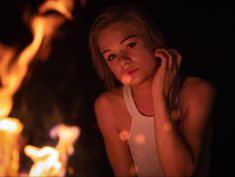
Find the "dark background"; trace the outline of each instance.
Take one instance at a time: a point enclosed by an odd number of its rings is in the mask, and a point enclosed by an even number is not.
[[[235,6],[220,4],[207,5],[199,3],[192,4],[172,3],[168,3],[161,1],[154,1],[140,0],[136,1],[106,0],[88,0],[86,6],[82,7],[77,0],[73,14],[75,18],[74,22],[69,22],[62,26],[59,37],[55,38],[50,55],[46,61],[42,61],[38,59],[30,66],[30,70],[20,88],[15,95],[14,100],[14,107],[10,115],[18,118],[23,122],[24,126],[23,134],[25,138],[25,144],[30,144],[41,147],[46,145],[50,145],[54,146],[57,142],[49,137],[49,130],[56,124],[62,122],[71,125],[78,125],[82,130],[81,135],[75,145],[75,154],[70,157],[68,166],[74,168],[74,173],[67,174],[67,176],[79,176],[83,177],[100,176],[112,176],[112,171],[106,156],[101,135],[97,126],[93,110],[93,104],[94,100],[100,92],[104,90],[103,82],[98,79],[92,66],[88,46],[88,36],[90,27],[98,12],[107,5],[124,2],[130,2],[139,5],[147,10],[158,23],[167,40],[169,47],[173,47],[179,50],[183,56],[183,61],[181,70],[182,74],[187,74],[202,77],[212,82],[217,87],[217,97],[213,119],[213,125],[214,133],[212,157],[211,176],[225,176],[232,175],[232,158],[234,150],[231,145],[234,138],[233,125],[234,113],[232,112],[228,102],[233,99],[231,94],[232,88],[231,84],[234,79],[230,68],[234,59],[233,55],[234,49],[234,40]],[[22,14],[26,6],[36,9],[43,1],[17,0],[5,1],[1,0],[0,7],[0,42],[12,46],[17,44],[18,48],[23,48],[31,42],[33,36],[27,26],[22,21]],[[31,164],[30,159],[24,156],[22,151],[21,160],[21,171],[28,171]]]

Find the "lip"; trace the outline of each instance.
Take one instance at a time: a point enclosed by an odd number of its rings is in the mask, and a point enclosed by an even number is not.
[[[125,74],[126,73],[130,75],[136,72],[137,71],[139,70],[136,68],[132,68],[134,69],[129,69],[125,70]]]

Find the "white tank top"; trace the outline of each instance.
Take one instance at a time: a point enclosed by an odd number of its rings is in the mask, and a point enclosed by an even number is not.
[[[136,106],[129,86],[124,85],[123,88],[124,100],[128,111],[132,117],[132,121],[130,130],[129,135],[128,143],[131,154],[135,165],[137,169],[137,175],[140,177],[159,177],[164,176],[163,173],[162,168],[159,161],[156,147],[156,143],[154,131],[154,118],[150,116],[146,116],[141,114],[138,110]],[[211,130],[207,138],[205,148],[203,149],[202,158],[196,171],[193,176],[204,177],[209,177],[211,144],[212,134]]]
[[[158,159],[158,156],[156,148],[154,129],[154,121],[153,117],[150,117],[142,115],[137,109],[134,101],[132,95],[130,87],[126,86],[123,86],[124,98],[126,106],[129,112],[132,117],[132,122],[130,130],[129,135],[128,143],[134,163],[137,169],[137,175],[140,177],[159,177],[163,176],[163,174],[161,166]]]

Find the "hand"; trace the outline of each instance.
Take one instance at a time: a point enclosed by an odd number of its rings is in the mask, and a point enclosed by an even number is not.
[[[157,49],[154,51],[154,55],[159,61],[159,66],[155,74],[152,85],[152,94],[154,98],[163,98],[169,101],[170,102],[172,91],[176,84],[176,81],[179,70],[181,63],[182,57],[177,50],[173,49]]]

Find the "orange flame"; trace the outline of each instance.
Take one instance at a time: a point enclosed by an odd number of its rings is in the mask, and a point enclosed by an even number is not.
[[[62,163],[62,168],[61,170],[63,175],[65,175],[66,168],[68,157],[69,156],[73,154],[74,150],[74,149],[73,145],[79,136],[81,131],[78,127],[74,126],[67,126],[63,124],[58,124],[60,125],[56,125],[50,132],[50,136],[53,138],[58,137],[59,139],[59,141],[57,145],[56,144],[56,149],[59,151],[60,155],[60,159]]]
[[[9,114],[12,109],[13,103],[13,97],[15,93],[19,88],[24,78],[27,73],[29,66],[31,62],[39,52],[40,47],[49,48],[50,42],[59,26],[67,19],[72,19],[71,11],[73,7],[73,0],[64,1],[64,3],[60,3],[63,1],[57,1],[53,2],[50,0],[48,0],[39,7],[39,13],[31,18],[31,27],[33,34],[33,39],[31,43],[19,53],[19,55],[15,56],[17,52],[13,47],[8,47],[0,42],[0,110],[0,135],[2,143],[0,147],[0,176],[17,176],[18,165],[19,155],[17,140],[19,134],[24,127],[20,124],[14,125],[9,119],[5,119]],[[51,15],[44,15],[40,13],[45,13],[52,9],[62,14],[60,17]],[[13,121],[16,120],[9,118]],[[16,58],[13,60],[14,56]]]
[[[0,131],[4,131],[14,134],[18,134],[22,131],[23,127],[23,126],[19,120],[14,118],[3,118],[5,119],[0,119]]]
[[[24,150],[25,150],[25,154],[31,158],[34,162],[34,163],[29,173],[29,176],[44,176],[42,177],[49,176],[59,176],[60,174],[61,162],[60,164],[59,157],[59,152],[55,149],[51,147],[47,146],[40,148],[34,147],[36,146],[27,145]]]
[[[29,176],[65,176],[66,172],[66,167],[69,154],[70,155],[74,152],[73,145],[76,140],[80,134],[80,130],[78,127],[74,126],[67,126],[63,124],[58,124],[60,125],[57,125],[51,130],[50,135],[54,138],[58,136],[59,137],[59,141],[56,147],[54,148],[47,146],[46,146],[42,148],[38,148],[33,146],[27,145],[24,150],[25,150],[26,155],[30,157],[34,162],[34,163],[30,171]]]
[[[48,11],[51,10],[57,11],[58,12],[65,16],[67,19],[72,20],[73,18],[72,14],[71,13],[73,9],[74,3],[74,1],[72,0],[47,0],[41,7],[40,5],[39,11],[42,15],[43,14]]]
[[[14,118],[3,118],[5,119],[0,119],[0,137],[2,144],[1,142],[0,151],[0,158],[1,162],[0,169],[0,176],[17,176],[19,167],[18,160],[19,162],[19,148],[20,148],[18,144],[19,136],[23,128],[23,126],[19,120]]]
[[[27,72],[30,63],[36,55],[39,50],[42,43],[48,47],[49,43],[54,33],[62,23],[64,23],[65,20],[66,19],[52,16],[44,16],[39,14],[31,18],[31,26],[33,34],[33,40],[19,55],[14,64],[10,66],[11,61],[12,57],[15,52],[13,49],[4,51],[6,47],[0,44],[0,57],[2,57],[0,61],[1,66],[0,75],[1,84],[0,93],[1,98],[0,103],[0,117],[6,117],[10,112],[12,108],[13,103],[12,102],[12,98],[14,94],[20,86]],[[42,6],[38,9],[41,9],[41,13],[48,11],[52,9],[59,12],[67,18],[72,20],[71,10],[73,6],[73,0],[67,1],[53,1],[49,0],[42,4]]]

